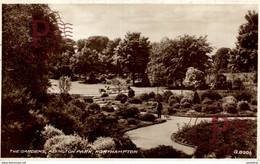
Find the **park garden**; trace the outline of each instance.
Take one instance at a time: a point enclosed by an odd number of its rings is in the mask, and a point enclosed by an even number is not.
[[[42,64],[28,63],[14,53],[15,49],[9,46],[9,25],[20,10],[20,5],[3,5],[3,31],[2,102],[1,157],[94,158],[234,158],[256,158],[257,79],[258,13],[254,11],[248,11],[245,15],[245,23],[238,27],[236,48],[221,47],[211,56],[214,49],[212,44],[207,41],[207,36],[195,36],[185,35],[174,38],[164,38],[159,42],[150,42],[148,37],[142,36],[141,32],[129,32],[122,38],[117,38],[112,40],[105,36],[92,36],[76,41],[69,39],[64,41],[59,52],[51,58],[46,60]],[[171,121],[176,117],[191,118],[210,118],[216,114],[230,118],[238,118],[231,121],[229,130],[219,132],[220,141],[213,145],[208,141],[211,136],[211,122],[203,121],[197,124],[197,137],[200,141],[194,140],[193,130],[196,125],[183,125],[168,138],[174,142],[194,148],[194,154],[188,154],[167,144],[148,149],[143,149],[136,145],[126,133],[137,129],[164,124]],[[75,82],[90,88],[84,90],[84,94],[71,93]],[[19,28],[16,33],[25,45],[29,44],[28,34]],[[162,118],[157,118],[157,103],[162,103]],[[39,9],[45,5],[24,5],[28,10]],[[245,130],[240,131],[235,125],[241,125]],[[223,126],[224,122],[219,120],[217,127]],[[221,150],[222,146],[231,148],[226,151]],[[243,149],[249,152],[245,154],[238,152]],[[58,92],[53,92],[52,87],[58,88]],[[115,153],[99,153],[103,151],[111,151]],[[141,88],[152,88],[151,92]],[[90,93],[90,90],[96,90],[95,94]],[[36,50],[28,48],[28,52]],[[79,85],[77,90],[83,90]],[[18,149],[20,153],[13,153]],[[92,87],[96,84],[101,87]],[[41,40],[45,43],[49,41]],[[238,153],[234,153],[236,149]]]

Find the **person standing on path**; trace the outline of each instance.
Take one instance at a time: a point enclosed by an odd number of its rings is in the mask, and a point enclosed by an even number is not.
[[[157,105],[158,118],[161,118],[161,112],[163,107],[161,102],[158,102]]]

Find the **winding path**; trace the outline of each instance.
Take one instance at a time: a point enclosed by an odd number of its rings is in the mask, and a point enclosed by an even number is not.
[[[195,125],[194,124],[196,120],[196,124],[197,124],[203,120],[207,120],[209,121],[213,119],[211,118],[196,118],[180,117],[170,116],[171,119],[164,123],[154,125],[137,129],[130,131],[126,133],[136,146],[143,149],[148,149],[156,147],[160,145],[172,146],[174,148],[182,151],[185,153],[190,155],[194,153],[195,149],[192,147],[182,145],[175,142],[171,140],[171,134],[178,131],[178,127],[181,127],[190,122],[191,125]],[[228,119],[234,119],[229,117]],[[255,118],[249,118],[252,119],[257,119]],[[245,119],[247,118],[242,118]]]

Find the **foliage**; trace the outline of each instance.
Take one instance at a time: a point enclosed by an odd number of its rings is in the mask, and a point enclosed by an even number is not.
[[[232,85],[232,89],[237,90],[241,90],[245,89],[245,85],[244,87],[243,83],[240,78],[236,78],[233,82]]]
[[[89,145],[88,140],[80,137],[81,136],[75,135],[57,135],[53,137],[49,139],[48,139],[44,145],[44,150],[47,152],[62,150],[72,151],[83,150],[91,150],[91,148]],[[48,153],[47,157],[52,157],[50,158],[57,157],[77,157],[77,153]],[[85,156],[90,156],[90,154],[88,154]]]
[[[210,99],[211,100],[217,100],[217,101],[221,99],[222,97],[217,91],[209,90],[205,91],[203,94],[202,92],[201,99],[201,100],[205,100],[203,99],[206,98],[206,97]]]
[[[85,47],[95,51],[100,52],[104,50],[106,48],[107,44],[109,41],[108,37],[104,36],[90,36],[89,38],[85,39],[81,39],[77,41],[78,51],[80,51]]]
[[[213,153],[215,153],[216,158],[256,158],[256,129],[257,125],[255,120],[234,119],[229,121],[228,129],[218,132],[217,137],[218,141],[212,142],[209,140],[212,139],[212,122],[207,121],[203,121],[195,125],[191,126],[185,126],[177,132],[174,138],[183,143],[183,139],[187,143],[194,146],[198,146],[195,152],[195,158],[202,158]],[[252,155],[235,154],[233,150],[241,150],[245,150],[252,151]],[[225,127],[225,121],[220,120],[216,123],[218,129]]]
[[[164,100],[167,102],[168,102],[170,96],[174,94],[172,92],[168,90],[168,91],[163,92],[163,96],[162,94]]]
[[[89,96],[84,96],[83,98],[85,102],[89,103],[93,103],[93,98]]]
[[[228,97],[225,97],[221,99],[222,103],[221,105],[223,109],[230,113],[238,113],[237,105],[237,101],[235,97],[231,96],[226,96]]]
[[[239,101],[243,100],[246,101],[250,101],[252,98],[254,93],[253,93],[249,91],[245,91],[247,90],[243,91],[240,90],[234,94],[234,97]]]
[[[129,125],[138,125],[140,122],[138,119],[132,118],[127,118],[127,121]]]
[[[185,102],[181,104],[184,108],[191,108],[192,104],[191,106],[191,103],[187,102]]]
[[[239,31],[237,39],[235,52],[237,53],[236,60],[236,64],[239,70],[244,72],[251,71],[255,71],[257,70],[257,66],[258,46],[258,13],[254,11],[248,11],[248,12],[245,16],[246,22],[239,27]]]
[[[147,95],[149,95],[149,98],[155,98],[155,93],[153,92],[151,92]]]
[[[68,94],[69,90],[70,92],[71,86],[71,79],[70,78],[66,76],[61,76],[63,77],[60,77],[59,81],[59,85],[60,93],[63,94]]]
[[[168,109],[167,114],[170,115],[178,113],[177,112],[176,108],[173,108],[171,105]]]
[[[144,157],[147,158],[191,158],[189,157],[191,156],[187,155],[181,151],[179,151],[175,149],[171,146],[167,146],[161,145],[160,146],[146,150],[143,151]]]
[[[110,112],[114,112],[115,111],[113,107],[111,106],[106,105],[101,107],[102,111]]]
[[[128,96],[122,93],[118,94],[115,98],[116,101],[120,101],[121,103],[125,103],[128,97]]]
[[[172,98],[170,99],[168,104],[170,105],[168,106],[171,106],[177,103],[180,103],[175,99]]]
[[[114,138],[108,137],[98,137],[91,145],[91,147],[95,150],[111,150],[115,149],[116,144],[115,143],[113,139]]]
[[[99,113],[101,109],[99,105],[95,103],[90,103],[92,104],[89,104],[87,108],[89,113],[94,114]]]
[[[146,67],[147,64],[149,60],[149,55],[150,43],[146,37],[141,36],[141,33],[132,32],[134,33],[132,33],[128,32],[125,36],[125,37],[119,44],[116,48],[115,51],[116,58],[116,62],[119,66],[118,68],[122,71],[127,70],[132,73],[132,76],[133,84],[135,84],[135,73],[139,73],[144,74]]]
[[[122,116],[124,118],[135,118],[139,112],[139,111],[136,107],[128,106],[120,106],[118,110],[115,111],[118,116]]]
[[[112,136],[116,134],[119,130],[118,129],[118,123],[116,117],[108,117],[102,113],[97,113],[99,114],[96,114],[86,118],[83,126],[84,130],[81,132],[81,136],[85,136],[88,138],[89,142],[93,142],[94,141],[99,137],[103,137]]]
[[[161,102],[163,101],[163,98],[161,94],[156,94],[154,98],[156,100],[154,101]]]
[[[174,94],[170,96],[168,100],[169,103],[171,99],[176,99],[179,103],[183,97],[183,96],[178,94]]]
[[[64,135],[64,133],[60,130],[56,128],[51,125],[47,125],[43,128],[45,129],[41,132],[41,134],[45,140],[47,140],[54,137],[55,136]]]
[[[148,113],[144,113],[146,114],[141,114],[138,118],[143,121],[153,121],[157,118],[156,117],[154,114]]]
[[[238,112],[239,111],[246,111],[246,110],[250,111],[251,110],[249,105],[247,101],[242,101],[244,100],[240,101],[237,103]]]
[[[194,87],[192,88],[196,89],[205,85],[205,74],[201,71],[192,67],[189,67],[186,73],[185,80],[184,78],[183,84],[187,87]]]
[[[231,50],[230,48],[222,47],[223,48],[219,48],[216,53],[212,56],[213,62],[213,66],[214,72],[229,72],[230,70],[228,69],[229,59],[231,54]]]
[[[74,98],[69,102],[71,103],[82,110],[85,110],[87,104],[85,102],[83,98]]]
[[[106,93],[102,93],[101,97],[107,97],[110,96]]]
[[[149,96],[147,93],[142,93],[140,96],[139,95],[140,99],[144,101],[148,101],[150,97]]]
[[[187,103],[192,104],[192,99],[191,99],[187,97],[183,97],[180,102],[180,104],[184,104]]]
[[[133,98],[128,99],[128,102],[132,104],[142,104],[142,100],[138,98],[135,97]]]

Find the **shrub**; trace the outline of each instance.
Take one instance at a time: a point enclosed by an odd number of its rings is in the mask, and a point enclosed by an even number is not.
[[[222,102],[222,107],[225,111],[226,110],[230,113],[236,113],[238,112],[237,107],[237,99],[236,101],[235,97],[231,96],[229,96],[222,98],[222,100],[223,104]]]
[[[172,99],[176,99],[179,103],[180,101],[183,97],[182,95],[177,94],[173,94],[169,97],[168,102]]]
[[[218,113],[223,111],[223,108],[222,108],[220,103],[218,102],[214,102],[208,101],[211,103],[208,103],[202,104],[201,109],[202,107],[201,111],[205,113],[214,114]]]
[[[101,97],[107,97],[110,96],[106,93],[102,93]]]
[[[78,150],[90,150],[91,148],[89,145],[88,140],[86,139],[84,139],[77,135],[58,135],[60,136],[55,136],[47,140],[44,145],[44,150],[47,152],[51,151],[66,150],[74,151],[76,152]],[[78,153],[73,154],[67,153],[49,153],[47,157],[76,157],[74,156]],[[90,156],[90,155],[91,154],[87,155]]]
[[[132,98],[128,99],[128,102],[132,104],[142,104],[142,100],[139,99],[134,97],[135,98]]]
[[[86,97],[83,97],[83,100],[88,103],[93,103],[94,102],[92,97],[88,96],[84,96]]]
[[[257,100],[258,99],[254,98],[251,100],[251,104],[256,105],[257,105]]]
[[[108,137],[99,137],[91,144],[89,145],[93,148],[91,149],[98,150],[110,150],[115,149],[116,144],[115,143],[113,139],[114,138]]]
[[[103,105],[101,109],[104,111],[109,112],[114,112],[115,111],[113,107],[111,106],[105,105],[104,107]]]
[[[212,100],[206,97],[205,97],[203,101],[202,100],[202,104],[211,104],[212,102]]]
[[[170,96],[174,94],[170,91],[165,91],[162,96],[163,96],[163,98],[167,103],[168,101]]]
[[[202,110],[202,105],[198,104],[194,104],[192,108],[194,110],[198,112],[201,112]]]
[[[157,117],[153,115],[155,114],[147,113],[145,114],[141,114],[139,117],[140,120],[145,121],[154,121],[156,118]]]
[[[194,94],[193,99],[192,103],[193,101],[193,104],[200,104],[200,98],[198,93],[197,90]]]
[[[182,106],[185,108],[191,108],[191,104],[189,102],[185,102],[181,104],[183,105]]]
[[[244,87],[242,80],[240,78],[236,78],[233,82],[232,87],[232,89],[237,90],[241,90],[245,89],[245,85]]]
[[[129,125],[137,125],[141,122],[140,121],[134,118],[127,118],[127,121]]]
[[[139,112],[139,111],[136,107],[126,106],[121,106],[117,111],[116,109],[116,113],[118,116],[122,116],[124,118],[135,118],[136,116]]]
[[[174,103],[171,107],[178,109],[182,108],[181,107],[181,104],[177,103],[175,105]]]
[[[239,102],[238,103],[237,105],[238,111],[242,111],[251,110],[249,105],[247,101],[243,101],[243,100]]]
[[[155,93],[154,92],[150,92],[149,94],[149,98],[155,98]]]
[[[59,85],[60,93],[63,94],[68,94],[69,90],[70,92],[71,86],[71,81],[70,77],[66,76],[61,76],[59,80]]]
[[[168,106],[171,106],[178,103],[179,102],[175,99],[170,99],[168,104],[170,105]]]
[[[216,91],[208,90],[201,95],[201,100],[205,100],[203,99],[206,98],[206,97],[212,100],[217,100],[217,101],[221,99],[223,97]]]
[[[181,99],[180,104],[182,104],[187,103],[192,104],[192,100],[188,98],[185,97]]]
[[[182,152],[175,149],[171,146],[167,146],[161,145],[155,148],[152,148],[148,150],[144,150],[143,153],[146,159],[147,158],[187,158],[191,157]]]
[[[234,97],[239,101],[243,100],[246,101],[250,102],[250,101],[252,97],[253,93],[249,91],[238,91],[238,93],[237,91],[235,95],[234,93]]]
[[[42,137],[46,140],[47,140],[55,136],[64,135],[64,133],[60,130],[56,128],[51,125],[47,125],[43,128],[45,129],[41,132]]]
[[[177,112],[177,110],[175,108],[171,107],[169,107],[167,113],[169,115],[176,114]]]
[[[163,98],[161,94],[156,94],[154,98],[156,100],[154,101],[161,102],[163,101]]]
[[[91,114],[95,114],[99,112],[100,112],[101,109],[99,105],[95,103],[92,103],[88,105],[88,112]]]
[[[81,109],[82,110],[84,110],[86,106],[86,105],[83,99],[81,98],[73,98],[70,102],[74,105]]]
[[[115,98],[115,100],[122,102],[120,103],[125,103],[128,97],[128,96],[122,93],[118,94]]]
[[[148,101],[150,97],[149,96],[147,93],[143,93],[140,95],[140,99],[144,101]]]

